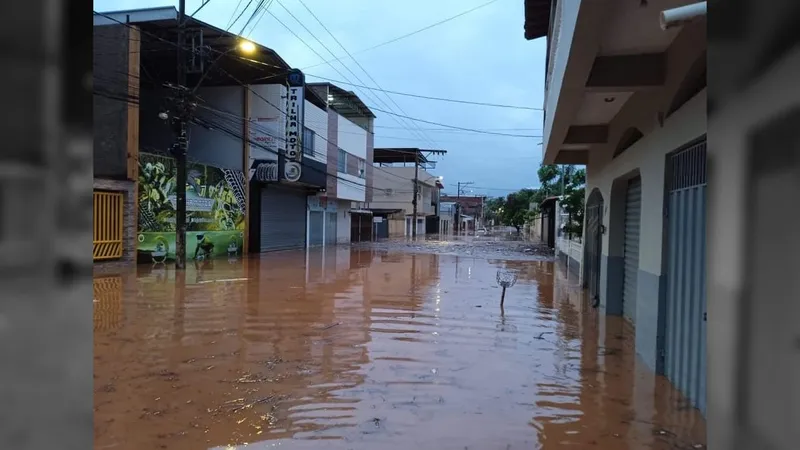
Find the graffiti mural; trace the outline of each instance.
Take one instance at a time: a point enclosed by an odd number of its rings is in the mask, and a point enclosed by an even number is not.
[[[187,171],[186,203],[187,207],[187,258],[198,260],[215,257],[241,254],[245,224],[246,199],[244,174],[238,171],[199,164],[188,164]],[[143,263],[161,263],[175,260],[176,200],[176,173],[175,160],[170,157],[141,153],[139,160],[139,221],[137,237],[138,243],[137,260]]]

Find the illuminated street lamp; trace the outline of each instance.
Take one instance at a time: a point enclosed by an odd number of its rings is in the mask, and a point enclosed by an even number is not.
[[[256,44],[251,41],[243,39],[239,39],[235,45],[220,53],[218,57],[213,61],[203,73],[197,83],[192,92],[196,92],[208,74],[221,58],[233,51],[237,50],[243,54],[248,55],[254,54],[257,50]]]
[[[247,40],[241,40],[238,44],[237,46],[240,51],[245,54],[250,54],[255,53],[256,49],[256,45],[252,42]]]

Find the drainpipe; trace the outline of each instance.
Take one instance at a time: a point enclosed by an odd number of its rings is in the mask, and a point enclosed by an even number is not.
[[[663,31],[664,30],[682,25],[696,18],[707,15],[707,2],[705,1],[687,5],[680,7],[662,11],[660,14],[660,25]]]

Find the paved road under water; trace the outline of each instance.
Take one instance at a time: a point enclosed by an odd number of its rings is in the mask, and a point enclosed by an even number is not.
[[[362,248],[340,247],[323,251],[271,254],[238,262],[218,261],[191,268],[178,277],[172,268],[139,268],[137,273],[95,277],[95,449],[159,449],[259,448],[402,449],[551,449],[562,448],[631,449],[704,448],[705,422],[663,378],[656,377],[634,357],[632,329],[620,319],[600,317],[580,292],[551,261],[493,259],[477,256],[417,254]],[[500,310],[496,273],[499,268],[519,270],[518,283],[507,291],[504,312]]]

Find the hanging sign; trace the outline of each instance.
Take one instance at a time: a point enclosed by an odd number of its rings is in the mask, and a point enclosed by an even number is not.
[[[302,174],[302,142],[304,118],[304,87],[305,85],[303,73],[297,69],[293,69],[288,76],[288,88],[286,116],[287,120],[286,127],[286,147],[285,152],[286,162],[284,166],[283,176],[286,181],[293,182],[298,182]]]

